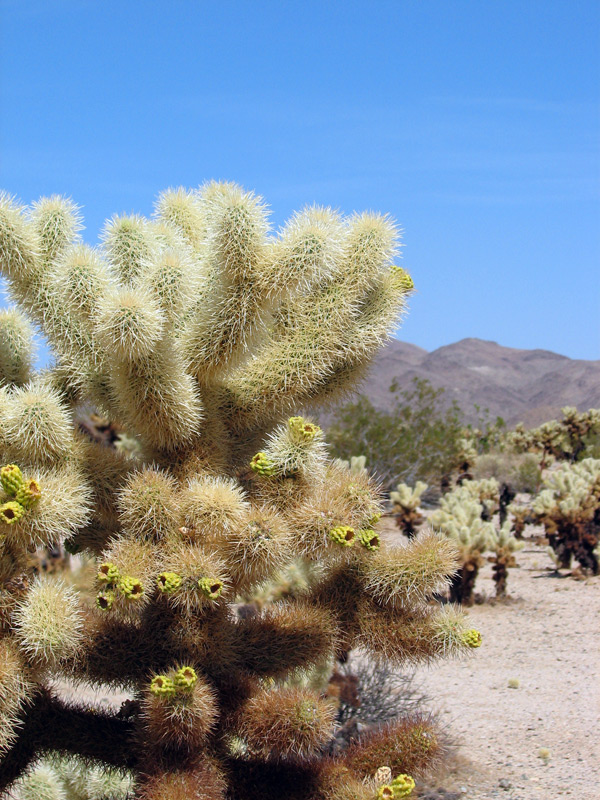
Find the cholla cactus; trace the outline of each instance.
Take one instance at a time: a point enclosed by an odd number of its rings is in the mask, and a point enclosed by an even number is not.
[[[488,549],[492,551],[495,555],[491,559],[493,563],[493,579],[496,585],[496,597],[502,597],[506,596],[506,586],[509,568],[516,566],[516,562],[514,553],[524,547],[524,542],[520,541],[512,534],[510,521],[506,521],[498,531],[493,528],[489,531],[488,544]]]
[[[554,460],[578,461],[590,453],[589,449],[593,444],[594,437],[600,436],[600,409],[590,409],[586,412],[579,412],[573,407],[562,408],[563,420],[552,420],[544,423],[537,428],[527,430],[522,424],[517,425],[514,430],[507,435],[507,444],[517,452],[528,452],[541,453],[542,457],[541,468],[545,467]]]
[[[345,220],[329,209],[309,208],[294,217],[278,236],[271,235],[263,201],[231,184],[210,183],[199,191],[169,190],[159,197],[154,218],[118,216],[107,223],[100,248],[93,249],[79,241],[79,216],[72,202],[54,196],[26,211],[5,195],[0,198],[0,264],[13,298],[32,323],[40,325],[54,350],[57,366],[41,374],[30,374],[30,329],[12,312],[19,335],[4,335],[0,417],[0,452],[5,470],[0,533],[0,790],[8,787],[38,756],[56,751],[132,773],[138,800],[193,798],[370,800],[363,779],[389,763],[392,780],[424,770],[439,749],[435,727],[428,719],[406,719],[355,744],[351,753],[325,760],[321,750],[332,736],[335,714],[329,701],[311,688],[287,685],[290,675],[320,667],[356,647],[398,666],[473,647],[460,611],[427,604],[431,594],[444,588],[455,569],[455,550],[449,540],[428,533],[401,549],[386,548],[372,528],[381,512],[380,491],[368,474],[328,460],[320,428],[297,414],[302,407],[323,405],[353,387],[378,348],[396,326],[412,284],[403,270],[391,267],[398,246],[396,229],[386,217],[363,213]],[[87,551],[97,559],[97,603],[90,603],[53,578],[28,579],[25,573],[29,549],[66,540],[70,551]],[[235,615],[238,602],[298,558],[317,566],[300,596],[279,596],[254,616]],[[133,698],[116,714],[62,701],[53,691],[50,680],[63,676],[129,690]],[[123,453],[86,436],[73,422],[80,407],[94,408],[137,444]]]
[[[483,554],[489,550],[495,554],[489,559],[494,563],[493,571],[497,597],[506,596],[507,569],[516,565],[513,553],[523,546],[511,533],[511,522],[505,522],[498,531],[491,519],[499,505],[499,487],[497,481],[493,478],[476,481],[466,481],[442,498],[440,508],[432,514],[429,522],[459,544],[461,568],[451,582],[450,595],[451,599],[466,605],[472,604],[476,577],[483,563]]]
[[[522,539],[527,524],[533,524],[536,519],[532,509],[527,506],[521,505],[518,503],[511,503],[507,508],[507,510],[510,514],[511,518],[511,531],[514,535],[516,539]]]
[[[469,472],[477,457],[478,453],[475,443],[477,437],[478,431],[474,431],[464,430],[464,436],[458,441],[458,450],[456,456],[456,463],[460,474],[465,474]]]
[[[80,758],[73,757],[56,757],[43,761],[16,782],[11,791],[11,796],[18,800],[106,800],[127,800],[132,797],[134,788],[131,776],[110,768],[92,767]]]
[[[27,383],[32,374],[35,351],[33,329],[27,318],[16,309],[0,310],[0,386],[21,386]]]
[[[472,605],[475,583],[479,570],[483,564],[483,554],[488,548],[490,537],[494,531],[493,523],[482,521],[483,505],[473,498],[473,493],[467,487],[467,482],[442,498],[440,508],[430,516],[429,521],[433,528],[440,531],[458,546],[460,568],[452,579],[450,586],[450,600],[466,605]]]
[[[336,460],[343,466],[347,468],[352,472],[363,473],[366,471],[366,456],[362,455],[360,456],[351,456],[349,460],[340,459]]]
[[[421,499],[423,494],[427,489],[428,485],[421,481],[417,481],[415,487],[411,489],[407,484],[401,483],[397,485],[396,490],[390,493],[390,499],[393,504],[393,512],[398,526],[410,539],[414,536],[418,527],[423,523],[424,517],[419,508]]]
[[[500,488],[498,482],[494,477],[489,479],[471,480],[465,481],[461,484],[461,488],[455,491],[455,496],[460,497],[470,498],[481,504],[482,507],[481,516],[484,521],[490,521],[494,515],[499,510],[500,504]]]
[[[600,535],[600,460],[589,458],[575,464],[562,463],[558,469],[548,473],[544,479],[542,490],[533,501],[532,508],[538,522],[544,525],[550,546],[550,552],[558,567],[570,569],[573,559],[577,560],[582,568],[596,574],[600,571],[599,563],[596,551]]]

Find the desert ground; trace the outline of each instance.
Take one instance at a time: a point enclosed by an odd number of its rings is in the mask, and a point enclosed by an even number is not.
[[[418,669],[414,678],[430,698],[430,708],[438,714],[452,742],[448,767],[421,789],[420,796],[432,800],[497,800],[549,800],[558,796],[589,800],[600,799],[599,773],[600,663],[597,646],[600,639],[600,577],[576,578],[564,570],[556,572],[544,546],[528,538],[524,549],[516,554],[519,567],[510,570],[507,602],[495,603],[490,564],[485,566],[478,577],[476,590],[484,601],[468,610],[472,624],[482,632],[483,644],[466,660],[441,662]],[[386,520],[387,537],[402,539],[394,530],[392,520]],[[528,528],[527,535],[541,531]]]

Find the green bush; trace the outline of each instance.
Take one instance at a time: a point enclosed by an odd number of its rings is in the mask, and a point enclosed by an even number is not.
[[[454,402],[449,409],[443,409],[443,389],[435,389],[427,379],[414,378],[412,389],[400,390],[395,381],[390,387],[393,403],[390,411],[377,410],[365,394],[338,409],[328,429],[328,438],[334,455],[345,460],[357,453],[365,455],[370,468],[388,488],[400,482],[413,485],[419,480],[438,485],[440,480],[459,466],[463,449],[464,425],[461,411]]]
[[[541,481],[541,471],[538,457],[532,453],[517,454],[505,452],[490,452],[477,457],[471,470],[474,480],[494,478],[501,484],[506,483],[516,492],[535,493],[539,488]]]

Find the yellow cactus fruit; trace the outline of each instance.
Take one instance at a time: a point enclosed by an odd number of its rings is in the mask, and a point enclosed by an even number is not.
[[[173,682],[177,690],[191,690],[197,681],[197,675],[194,669],[189,666],[183,666],[176,673]]]
[[[34,479],[28,479],[23,481],[16,493],[15,498],[25,509],[31,508],[41,498],[41,490],[38,482]]]
[[[404,268],[397,266],[392,266],[391,270],[396,280],[402,289],[407,293],[414,289],[414,282],[412,278],[408,272]]]
[[[379,535],[373,529],[366,529],[358,531],[358,538],[362,546],[371,551],[378,550],[381,544]]]
[[[2,467],[0,471],[0,482],[7,494],[14,496],[23,483],[23,476],[20,469],[17,465],[11,464]]]
[[[157,579],[157,586],[160,591],[166,594],[170,594],[177,590],[182,585],[182,577],[176,573],[172,572],[162,572]]]
[[[331,540],[340,545],[346,547],[354,546],[356,536],[354,528],[344,525],[340,525],[330,530],[328,534]]]
[[[462,639],[465,644],[470,647],[475,648],[479,647],[481,645],[482,639],[481,633],[475,629],[469,629],[462,634]]]
[[[105,562],[100,565],[97,575],[97,580],[102,583],[111,584],[117,583],[120,577],[119,571],[116,565],[111,562]]]
[[[112,608],[115,598],[115,593],[110,590],[101,592],[97,595],[96,600],[96,605],[99,610],[104,611],[108,611]]]
[[[411,794],[415,787],[415,782],[413,778],[406,774],[400,774],[392,781],[391,786],[393,790],[393,798],[400,798],[407,797]]]
[[[140,599],[145,591],[140,580],[131,576],[124,575],[120,578],[118,586],[119,589],[125,597],[129,600],[135,601]]]
[[[202,593],[208,598],[215,601],[221,594],[223,590],[223,584],[221,581],[207,577],[203,577],[198,580],[198,585]]]
[[[0,521],[10,525],[19,521],[25,513],[26,509],[19,503],[15,501],[8,501],[0,506]]]
[[[295,416],[288,419],[288,425],[295,437],[302,441],[309,442],[313,440],[321,430],[319,426],[313,423],[307,422],[302,416]]]
[[[166,698],[174,696],[176,692],[174,681],[164,675],[156,675],[152,680],[150,686],[150,691],[155,695],[161,697],[166,697]]]
[[[275,472],[275,466],[264,452],[259,452],[251,459],[250,466],[253,471],[262,476],[271,477]]]
[[[383,785],[378,789],[376,797],[377,797],[377,800],[392,800],[395,795],[393,787],[390,785]]]

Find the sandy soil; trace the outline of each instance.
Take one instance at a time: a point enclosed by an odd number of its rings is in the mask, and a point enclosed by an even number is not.
[[[438,776],[436,785],[447,792],[423,794],[432,798],[464,797],[473,800],[548,800],[562,795],[584,800],[600,799],[599,761],[600,661],[598,654],[600,627],[600,577],[577,580],[564,572],[557,574],[544,548],[528,540],[525,549],[516,554],[520,566],[510,571],[508,583],[509,601],[501,604],[486,602],[469,609],[470,619],[483,636],[483,644],[468,660],[443,662],[417,670],[416,678],[431,698],[432,708],[437,710],[457,748],[448,774]],[[478,578],[476,590],[491,598],[494,594],[490,565],[486,565]]]

